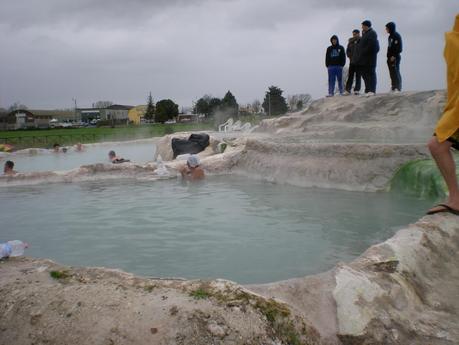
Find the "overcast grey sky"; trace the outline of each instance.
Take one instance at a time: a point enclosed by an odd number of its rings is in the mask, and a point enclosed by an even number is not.
[[[370,19],[379,37],[381,50],[378,56],[378,92],[385,92],[390,88],[385,56],[388,41],[383,26],[389,21],[395,21],[404,41],[401,68],[405,90],[421,90],[445,88],[445,67],[443,59],[444,32],[450,30],[459,7],[459,0],[387,0],[381,1],[329,0],[73,0],[0,0],[0,107],[7,107],[18,100],[30,108],[68,108],[73,106],[72,98],[76,98],[79,107],[89,106],[99,100],[109,100],[120,104],[143,105],[150,90],[156,102],[164,98],[174,99],[181,106],[188,106],[206,93],[220,98],[230,89],[240,104],[261,100],[268,86],[275,85],[283,89],[285,95],[309,92],[315,99],[326,94],[327,75],[324,63],[324,55],[331,35],[337,34],[344,46],[353,28],[359,28],[363,20]]]

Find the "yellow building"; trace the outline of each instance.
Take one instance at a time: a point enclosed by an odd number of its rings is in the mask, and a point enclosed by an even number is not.
[[[138,105],[129,110],[128,115],[129,121],[131,121],[135,124],[138,125],[142,123],[143,123],[143,119],[146,112],[147,106],[148,105]]]

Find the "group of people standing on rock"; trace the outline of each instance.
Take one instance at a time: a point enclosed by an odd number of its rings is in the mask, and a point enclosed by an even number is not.
[[[334,34],[330,39],[331,45],[327,48],[325,62],[328,72],[328,93],[327,97],[332,97],[335,93],[335,86],[337,81],[340,95],[348,95],[352,93],[352,86],[354,85],[353,93],[359,96],[361,88],[361,79],[363,79],[365,86],[364,93],[367,97],[376,94],[377,77],[376,73],[377,59],[377,55],[380,49],[377,33],[372,27],[371,21],[367,20],[362,22],[362,36],[358,29],[353,30],[352,35],[348,42],[346,50],[339,43],[338,37]],[[400,72],[400,66],[402,47],[402,39],[400,35],[396,30],[396,26],[394,22],[390,22],[386,24],[386,31],[389,35],[388,40],[387,57],[387,61],[391,82],[391,92],[400,92],[402,88],[402,80]],[[343,87],[343,68],[346,63],[346,55],[349,59],[348,77]]]

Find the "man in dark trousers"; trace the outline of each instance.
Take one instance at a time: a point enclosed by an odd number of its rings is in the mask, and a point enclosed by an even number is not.
[[[355,77],[354,94],[358,95],[360,91],[361,85],[361,75],[357,65],[356,65],[355,61],[358,56],[358,51],[357,53],[358,46],[360,39],[360,31],[356,28],[352,33],[352,37],[348,39],[348,44],[346,50],[346,54],[350,61],[347,80],[345,88],[346,91],[345,94],[351,94],[352,87],[354,80],[354,75]]]
[[[402,39],[400,35],[396,30],[396,25],[393,21],[386,24],[386,31],[389,35],[388,39],[387,62],[391,80],[391,92],[397,92],[401,91],[402,87],[402,81],[400,71],[400,64],[402,48]]]
[[[346,61],[346,57],[344,48],[339,43],[338,37],[334,34],[330,39],[332,45],[327,48],[326,55],[325,63],[328,71],[328,93],[327,97],[331,97],[334,96],[335,80],[338,80],[338,85],[339,91],[341,95],[343,94],[342,71]]]
[[[358,55],[356,63],[359,67],[365,84],[365,95],[370,96],[374,95],[376,91],[377,78],[376,76],[377,54],[379,51],[379,44],[376,32],[372,29],[370,20],[366,20],[362,22],[362,36],[358,45]]]

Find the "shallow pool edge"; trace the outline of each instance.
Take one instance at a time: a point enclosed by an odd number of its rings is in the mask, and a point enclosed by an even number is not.
[[[78,318],[69,323],[64,322],[49,332],[50,339],[64,332],[75,336],[84,326],[89,334],[109,327],[103,324],[89,325],[82,319],[109,314],[120,324],[127,322],[138,312],[146,314],[140,323],[148,320],[167,329],[163,336],[171,341],[179,335],[206,337],[217,337],[223,344],[230,343],[230,336],[238,333],[245,341],[266,336],[272,331],[280,340],[290,334],[304,341],[314,341],[319,344],[352,344],[368,341],[376,343],[383,339],[388,344],[406,343],[424,344],[434,338],[439,343],[456,343],[459,339],[457,324],[459,301],[454,298],[459,284],[459,236],[456,216],[446,214],[423,217],[417,222],[397,232],[391,239],[371,247],[352,263],[341,263],[329,271],[321,274],[266,284],[242,286],[225,280],[199,280],[155,279],[140,277],[118,270],[99,268],[79,268],[62,266],[46,259],[14,258],[0,263],[1,289],[6,297],[0,304],[5,313],[0,316],[2,323],[12,335],[20,331],[19,319],[29,318],[38,313],[43,320],[52,319],[55,311],[50,306],[60,301],[62,310],[72,309]],[[33,323],[25,325],[30,334],[37,336],[41,330]],[[50,271],[63,272],[63,277],[55,278],[50,276]],[[132,330],[124,329],[127,335],[135,338],[136,326]],[[103,302],[106,297],[121,308],[116,308]],[[19,308],[14,308],[14,301],[28,301]],[[196,322],[204,326],[198,330],[193,328]],[[78,300],[83,301],[83,306],[78,306]],[[151,316],[151,310],[155,310],[155,317]],[[247,328],[247,323],[257,326]],[[126,297],[118,300],[118,294]]]

